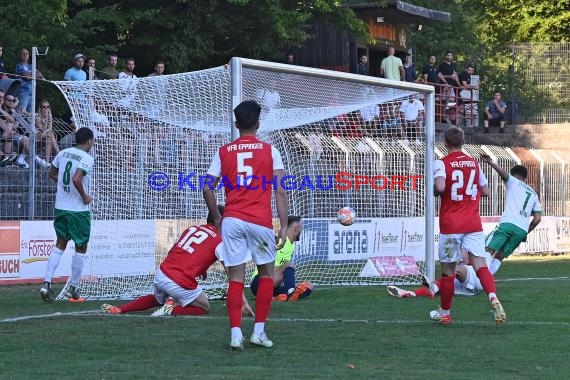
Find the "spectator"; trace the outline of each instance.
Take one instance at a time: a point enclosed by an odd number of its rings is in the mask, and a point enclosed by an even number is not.
[[[164,62],[163,61],[159,61],[155,64],[154,71],[154,72],[148,75],[149,77],[156,76],[160,76],[164,74],[165,66]]]
[[[400,124],[398,123],[399,119],[398,110],[397,104],[389,102],[390,103],[384,103],[380,105],[380,123],[381,129],[383,134],[389,137],[402,137],[403,135],[402,129]]]
[[[423,78],[425,83],[430,84],[439,85],[440,81],[438,77],[438,69],[435,65],[436,59],[435,55],[430,55],[428,59],[428,63],[423,67]],[[439,88],[437,85],[436,90],[437,94]]]
[[[108,55],[107,62],[108,65],[104,68],[103,68],[99,74],[100,79],[117,79],[119,75],[119,73],[116,68],[117,62],[118,62],[118,58],[117,54],[113,53],[112,53]]]
[[[39,108],[36,114],[36,120],[35,124],[36,128],[36,142],[43,145],[45,148],[45,159],[48,164],[52,161],[52,151],[54,156],[59,152],[56,135],[53,131],[53,120],[51,112],[51,108],[49,102],[45,100],[40,100]]]
[[[399,110],[404,121],[404,130],[410,140],[418,138],[423,124],[424,114],[424,107],[423,103],[419,100],[417,96],[413,96],[415,97],[410,97],[408,101],[404,101],[400,106]]]
[[[136,94],[137,76],[133,72],[135,66],[135,62],[133,58],[128,58],[126,61],[126,67],[123,72],[119,73],[118,77],[121,82],[120,83],[122,89],[126,94],[126,96],[118,101],[117,104],[123,107],[130,107],[131,103],[134,99]]]
[[[478,86],[474,85],[471,84],[471,76],[474,72],[474,65],[470,64],[468,64],[465,70],[460,73],[458,77],[462,90],[469,90],[469,91],[478,89]]]
[[[438,67],[438,77],[442,82],[447,84],[448,86],[459,87],[461,86],[456,71],[456,66],[453,62],[453,54],[451,51],[447,51],[445,55],[445,59]],[[442,96],[444,101],[455,101],[455,90],[451,87],[445,86],[442,92]]]
[[[9,73],[9,70],[3,57],[3,47],[1,43],[0,44],[0,80],[7,76],[7,73]]]
[[[418,77],[416,68],[413,62],[413,58],[411,53],[407,53],[405,57],[405,61],[403,65],[404,69],[404,80],[408,82],[414,82],[416,81]]]
[[[289,53],[286,55],[286,59],[285,63],[293,65],[295,64],[294,57],[293,53]]]
[[[87,80],[87,74],[83,69],[85,58],[80,52],[73,57],[74,66],[70,68],[65,72],[64,76],[64,80],[69,81],[82,81]]]
[[[87,64],[86,67],[84,65],[84,69],[87,75],[87,80],[97,80],[99,79],[97,75],[96,74],[96,62],[95,58],[87,58],[86,61]]]
[[[0,128],[3,130],[2,137],[5,141],[5,153],[8,154],[12,152],[12,148],[11,144],[15,145],[19,154],[17,160],[18,166],[28,169],[29,165],[25,160],[25,154],[30,154],[29,145],[29,139],[18,132],[18,122],[16,116],[16,109],[18,106],[18,99],[13,95],[9,94],[4,96],[4,102],[0,107]],[[34,158],[36,162],[45,168],[48,166],[45,160],[41,159],[37,155]]]
[[[400,58],[394,56],[395,52],[395,48],[391,46],[388,49],[388,56],[382,60],[380,70],[380,75],[385,78],[390,80],[399,81],[403,81],[405,77],[405,73],[404,68],[402,62]]]
[[[20,106],[24,109],[31,114],[33,105],[31,104],[32,90],[32,65],[28,63],[29,57],[29,51],[23,47],[19,52],[19,62],[16,68],[16,74],[21,76],[21,84],[20,91],[18,97]],[[36,79],[43,79],[42,73],[36,70]]]
[[[135,79],[138,77],[133,73],[135,66],[135,62],[133,58],[128,58],[126,61],[126,67],[124,71],[119,73],[118,75],[118,79]]]
[[[494,95],[494,98],[487,103],[484,110],[485,114],[484,120],[485,134],[489,133],[489,128],[490,122],[494,124],[499,123],[500,128],[499,132],[504,133],[505,120],[506,110],[506,105],[502,98],[501,93],[497,91]]]
[[[360,58],[359,64],[357,65],[357,69],[356,73],[362,75],[369,75],[368,57],[366,55],[362,55]]]

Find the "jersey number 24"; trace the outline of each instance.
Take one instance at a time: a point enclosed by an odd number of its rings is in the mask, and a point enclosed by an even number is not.
[[[470,170],[469,178],[465,187],[464,175],[463,171],[459,170],[454,170],[451,177],[452,181],[451,192],[451,200],[456,201],[461,201],[464,199],[464,195],[471,196],[471,200],[476,200],[477,196],[478,188],[477,184],[474,183],[476,172],[476,170]],[[460,193],[463,192],[463,194]]]

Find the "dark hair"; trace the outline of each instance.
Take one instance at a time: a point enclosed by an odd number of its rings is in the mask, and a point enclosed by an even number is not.
[[[128,58],[124,61],[127,62],[131,61],[135,62],[135,59],[131,57]]]
[[[526,179],[528,175],[528,173],[527,168],[521,165],[516,165],[510,170],[510,174],[513,176],[519,176],[526,180]]]
[[[447,50],[445,54],[445,55],[452,54],[454,53],[450,50]]]
[[[470,68],[475,69],[474,64],[467,64],[466,67],[466,69]]]
[[[290,215],[289,214],[288,219],[287,227],[291,227],[292,224],[296,223],[301,221],[301,217],[300,216]]]
[[[86,143],[90,140],[94,138],[94,135],[92,130],[86,127],[81,127],[75,134],[76,139],[76,143],[77,145],[81,145]]]
[[[261,110],[261,106],[256,102],[251,100],[241,102],[234,110],[234,113],[238,127],[243,130],[250,130],[254,128],[259,120]]]
[[[160,60],[156,62],[155,65],[155,66],[159,64],[163,64],[164,65],[165,64],[164,61]]]
[[[118,57],[118,54],[114,52],[111,52],[107,54],[107,58],[112,57]]]
[[[207,220],[207,224],[214,224],[214,217],[213,213],[209,212],[208,211]],[[220,214],[221,215],[223,216],[225,206],[219,205],[217,207]]]
[[[463,130],[457,127],[451,127],[447,129],[446,129],[444,133],[444,138],[447,143],[452,147],[457,148],[461,148],[463,144],[464,140],[464,134]]]

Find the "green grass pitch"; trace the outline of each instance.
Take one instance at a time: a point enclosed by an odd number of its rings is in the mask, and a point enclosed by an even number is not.
[[[272,349],[255,348],[246,343],[244,352],[232,352],[228,349],[229,332],[224,301],[213,301],[210,314],[205,317],[149,318],[148,314],[109,316],[94,313],[103,302],[45,304],[40,298],[37,286],[0,286],[0,379],[242,379],[434,379],[438,378],[473,379],[570,379],[570,291],[570,256],[511,258],[504,263],[497,276],[498,293],[508,314],[507,324],[495,326],[485,295],[455,298],[453,309],[454,324],[448,326],[438,325],[428,320],[428,312],[437,307],[438,299],[397,299],[389,297],[382,286],[333,288],[318,288],[310,298],[294,303],[274,303],[267,330],[275,345]],[[247,317],[243,324],[244,335],[251,335],[253,320]]]

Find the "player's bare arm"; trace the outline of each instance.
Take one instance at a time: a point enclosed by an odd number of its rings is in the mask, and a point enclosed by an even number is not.
[[[214,214],[214,224],[217,229],[221,231],[221,225],[222,217],[219,212],[217,205],[217,201],[214,190],[218,184],[220,177],[210,176],[214,180],[210,182],[213,183],[211,187],[207,185],[204,186],[203,195],[205,201],[209,211]]]
[[[482,155],[481,158],[482,162],[489,164],[500,176],[503,180],[503,181],[507,181],[509,174],[502,168],[497,164],[493,162],[490,156],[488,155]]]
[[[58,172],[59,172],[58,168],[57,168],[52,165],[48,174],[49,178],[56,182],[58,181]]]
[[[277,244],[277,249],[281,249],[285,243],[287,231],[288,219],[288,199],[287,194],[285,190],[282,186],[277,186],[274,190],[275,194],[276,206],[278,215],[280,222],[280,231],[278,236],[279,240]],[[278,185],[282,183],[282,179],[285,175],[285,170],[281,169],[276,169],[273,173],[277,180]]]
[[[481,197],[488,197],[490,193],[488,185],[483,185],[485,186],[480,186],[479,189],[481,193]]]
[[[75,187],[82,198],[85,205],[86,204],[90,204],[93,200],[93,198],[86,192],[84,187],[83,184],[83,179],[86,173],[85,172],[81,170],[77,170],[74,175],[72,180]]]
[[[541,212],[533,212],[532,214],[533,218],[529,226],[528,233],[529,233],[536,228],[541,221]]]
[[[434,179],[434,196],[438,196],[442,194],[445,190],[446,183],[445,182],[445,177],[443,177],[439,176]]]

